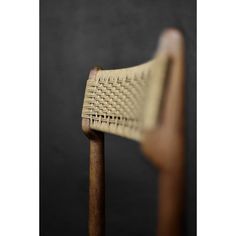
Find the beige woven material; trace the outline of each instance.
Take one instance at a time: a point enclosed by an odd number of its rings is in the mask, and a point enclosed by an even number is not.
[[[87,80],[82,113],[82,117],[90,119],[90,126],[92,129],[114,134],[138,141],[141,139],[143,130],[151,129],[152,127],[156,125],[162,96],[164,81],[167,65],[167,58],[163,55],[157,54],[153,60],[141,65],[123,69],[107,70],[100,70],[93,76]]]

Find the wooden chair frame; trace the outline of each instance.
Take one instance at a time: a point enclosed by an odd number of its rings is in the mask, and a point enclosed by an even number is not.
[[[160,120],[161,125],[155,124],[158,130],[158,134],[154,137],[152,133],[148,136],[135,136],[137,140],[141,142],[144,152],[155,166],[160,169],[159,182],[159,188],[160,194],[159,198],[158,223],[158,229],[157,231],[159,236],[177,236],[181,235],[181,225],[183,205],[183,197],[184,187],[183,183],[185,138],[184,140],[184,117],[183,113],[184,107],[184,44],[182,34],[178,31],[174,29],[170,29],[163,33],[159,45],[158,53],[165,55],[170,59],[171,63],[168,73],[169,86],[163,95],[164,99],[164,106],[167,108],[162,112]],[[82,130],[88,138],[90,143],[89,172],[89,236],[103,236],[105,233],[105,182],[104,159],[104,133],[100,130],[96,130],[91,127],[90,119],[82,117]],[[89,79],[94,78],[100,68],[95,68],[90,72]],[[157,145],[159,152],[157,159],[154,154]],[[148,129],[154,131],[155,127]]]

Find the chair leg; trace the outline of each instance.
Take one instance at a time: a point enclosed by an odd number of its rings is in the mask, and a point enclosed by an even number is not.
[[[89,170],[89,215],[88,224],[89,236],[105,236],[105,178],[104,155],[104,133],[92,130],[89,127],[89,119],[82,119],[82,128],[85,135],[89,138],[90,144]]]

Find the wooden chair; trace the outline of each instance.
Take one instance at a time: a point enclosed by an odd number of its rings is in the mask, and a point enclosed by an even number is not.
[[[158,49],[153,59],[146,63],[136,66],[124,69],[104,70],[97,68],[92,69],[87,80],[82,113],[82,130],[90,140],[90,148],[89,193],[89,236],[101,236],[105,234],[104,193],[105,189],[104,178],[104,132],[110,133],[140,142],[143,150],[147,157],[159,171],[159,185],[158,226],[157,233],[161,236],[176,236],[182,235],[181,223],[182,219],[184,184],[183,185],[184,167],[184,118],[183,114],[184,102],[184,42],[182,34],[178,31],[174,29],[169,29],[164,32],[160,38]]]

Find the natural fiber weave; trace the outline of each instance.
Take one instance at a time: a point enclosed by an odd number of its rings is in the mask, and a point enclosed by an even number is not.
[[[158,54],[153,60],[141,65],[123,69],[107,70],[98,70],[95,75],[88,79],[85,92],[83,108],[81,117],[90,119],[90,128],[101,131],[110,133],[138,141],[142,138],[142,131],[149,129],[156,125],[161,101],[165,75],[167,64],[167,58],[160,54]]]

